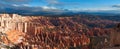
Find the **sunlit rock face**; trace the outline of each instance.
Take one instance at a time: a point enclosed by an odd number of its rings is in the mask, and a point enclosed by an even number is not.
[[[28,29],[27,28],[25,29],[25,25],[27,25],[25,24],[25,21],[22,20],[26,18],[22,17],[20,15],[17,15],[17,14],[0,14],[0,33],[5,33],[7,37],[7,38],[5,36],[2,36],[2,38],[6,44],[8,44],[8,45],[12,43],[9,43],[12,42],[13,44],[18,44],[18,43],[21,43],[22,42],[21,39],[23,39],[23,34],[22,33],[25,32],[24,30]],[[7,41],[10,41],[10,42]],[[9,38],[7,39],[7,38]]]
[[[3,32],[4,33],[9,30],[21,30],[23,28],[22,25],[23,24],[22,21],[22,17],[20,15],[14,14],[1,14],[0,17],[0,28],[1,28],[0,32]]]
[[[23,42],[24,38],[24,35],[26,35],[22,32],[20,32],[16,30],[10,30],[12,31],[7,31],[6,33],[7,39],[4,35],[2,38],[4,42],[5,43],[9,45],[10,44],[18,44],[22,42]]]
[[[7,35],[2,37],[2,38],[4,41],[4,43],[8,44],[8,45],[12,43],[17,45],[20,47],[18,48],[25,49],[27,47],[28,49],[32,48],[33,49],[66,49],[78,47],[82,46],[89,45],[90,41],[90,40],[84,33],[83,34],[81,30],[87,29],[86,26],[85,26],[82,24],[74,21],[73,18],[69,17],[61,17],[57,18],[49,17],[44,17],[40,16],[40,17],[31,16],[27,16],[23,17],[19,15],[15,14],[1,14],[0,17],[0,32],[4,33]]]

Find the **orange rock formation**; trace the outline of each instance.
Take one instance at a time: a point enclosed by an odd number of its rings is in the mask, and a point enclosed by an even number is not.
[[[83,33],[81,33],[81,29],[87,28],[82,24],[77,22],[76,23],[73,19],[72,21],[73,18],[69,17],[61,17],[57,18],[47,17],[33,17],[35,16],[27,17],[29,16],[21,17],[20,15],[12,14],[11,15],[7,14],[2,14],[4,15],[0,15],[1,16],[0,23],[1,27],[0,25],[1,30],[0,32],[5,33],[7,36],[7,39],[5,39],[6,37],[4,37],[2,38],[6,44],[11,44],[11,43],[15,44],[19,46],[19,48],[24,49],[51,49],[68,49],[72,47],[78,47],[82,46],[87,45],[90,43],[90,39]]]

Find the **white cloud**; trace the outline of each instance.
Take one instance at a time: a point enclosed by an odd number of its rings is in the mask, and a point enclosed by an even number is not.
[[[54,7],[42,6],[43,9],[56,9],[58,8]]]
[[[13,4],[11,5],[17,7],[21,5]]]
[[[22,4],[22,6],[26,6],[29,7],[31,5],[27,4]]]
[[[24,7],[22,6],[29,7],[31,6],[27,4],[26,4],[12,4],[12,6],[19,7]]]
[[[83,8],[85,9],[77,8],[78,9],[75,8],[70,10],[79,11],[89,11],[90,12],[95,11],[93,12],[104,11],[115,10],[119,10],[117,8],[107,7],[103,7],[99,8]]]

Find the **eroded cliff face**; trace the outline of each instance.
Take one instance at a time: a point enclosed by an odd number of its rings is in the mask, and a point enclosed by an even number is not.
[[[86,26],[78,22],[75,22],[72,17],[56,17],[58,18],[54,17],[55,18],[51,17],[38,17],[30,16],[32,17],[27,16],[23,17],[19,15],[13,14],[1,14],[0,17],[0,31],[1,33],[5,33],[6,35],[7,36],[2,36],[2,40],[3,40],[5,44],[9,45],[14,44],[18,46],[17,48],[23,49],[21,48],[26,49],[26,48],[29,49],[61,49],[78,48],[82,48],[79,46],[85,46],[84,48],[86,49],[87,48],[86,45],[89,45],[90,41],[90,40],[83,31],[86,32],[87,30]]]

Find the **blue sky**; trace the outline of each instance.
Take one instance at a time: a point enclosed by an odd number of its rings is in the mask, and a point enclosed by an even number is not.
[[[92,9],[96,9],[97,10],[97,9],[101,9],[102,10],[102,9],[116,9],[112,7],[113,5],[119,5],[120,4],[120,0],[35,0],[29,3],[29,5],[32,5],[32,6],[48,6],[49,7],[49,6],[55,7],[55,8],[62,8],[62,9],[75,9],[75,10],[78,9],[78,10],[82,10],[83,9],[84,10],[84,9],[90,9],[91,11]],[[55,3],[56,2],[56,3]],[[117,9],[117,8],[116,8]]]
[[[0,3],[9,4],[14,5],[12,4],[17,5],[26,5],[36,7],[36,6],[43,7],[52,7],[62,9],[72,9],[75,10],[73,9],[78,10],[91,9],[89,10],[96,9],[115,9],[111,6],[115,5],[119,5],[120,4],[120,0],[11,0],[13,1],[9,0],[0,0]]]
[[[18,11],[22,13],[27,13],[27,15],[29,11],[29,13],[32,12],[32,13],[39,12],[47,12],[45,11],[50,12],[66,12],[63,10],[67,10],[80,11],[95,11],[104,10],[102,11],[107,10],[117,10],[118,11],[119,10],[120,12],[120,0],[0,0],[0,12],[7,11],[8,12],[12,12],[10,11],[14,12],[18,12]]]

